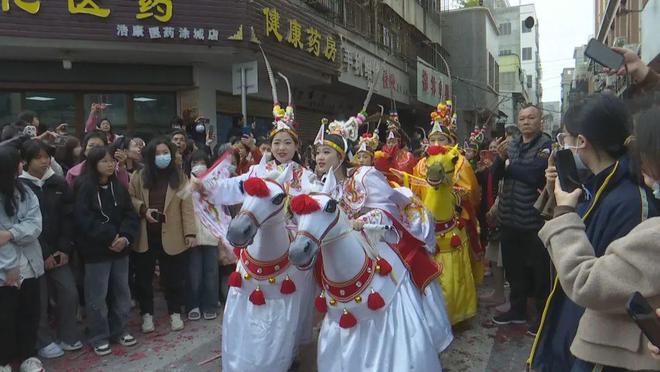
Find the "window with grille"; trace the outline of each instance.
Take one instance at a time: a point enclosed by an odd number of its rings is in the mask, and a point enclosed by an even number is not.
[[[531,47],[527,47],[522,49],[522,60],[531,60],[532,58],[532,49]]]
[[[500,34],[505,35],[511,34],[511,23],[507,22],[508,23],[503,23],[499,25],[499,30]]]

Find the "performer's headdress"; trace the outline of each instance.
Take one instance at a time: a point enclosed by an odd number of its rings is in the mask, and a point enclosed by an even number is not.
[[[470,148],[476,151],[478,151],[485,139],[485,129],[477,127],[470,134],[469,138],[465,141],[464,145],[464,149]]]
[[[453,111],[452,100],[446,100],[448,101],[439,103],[435,111],[431,112],[431,122],[432,128],[428,135],[429,138],[434,135],[442,135],[449,139],[451,143],[457,143],[456,128],[456,122],[457,118],[456,113]]]
[[[277,88],[273,72],[270,63],[260,44],[259,47],[263,56],[267,70],[272,92],[273,104],[273,115],[274,119],[273,124],[273,128],[268,136],[272,139],[277,134],[283,131],[285,131],[290,134],[294,141],[298,142],[299,140],[295,128],[295,120],[292,97],[290,84],[288,78],[281,73],[277,73],[285,82],[287,86],[288,98],[288,102],[285,109],[282,108],[279,102],[277,92]]]
[[[359,139],[358,149],[355,154],[357,155],[362,152],[365,152],[369,154],[373,157],[379,143],[379,137],[377,133],[373,133],[365,132]]]

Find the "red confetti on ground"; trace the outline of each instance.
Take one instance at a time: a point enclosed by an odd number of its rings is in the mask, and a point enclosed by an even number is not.
[[[133,361],[140,360],[148,357],[147,356],[145,353],[141,352],[137,352],[132,354],[128,357],[130,361]]]

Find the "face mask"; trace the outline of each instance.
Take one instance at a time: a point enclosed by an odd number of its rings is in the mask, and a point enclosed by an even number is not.
[[[159,169],[163,169],[167,168],[170,164],[171,160],[171,154],[164,154],[160,155],[156,155],[155,158],[155,164]]]
[[[204,133],[205,129],[205,126],[202,124],[198,124],[195,128],[196,132],[199,133]]]
[[[653,194],[656,199],[660,199],[660,183],[656,182],[654,182],[652,186]]]
[[[576,167],[578,171],[590,171],[589,169],[582,160],[578,152],[579,147],[570,145],[564,144],[564,149],[574,149],[573,153],[575,162],[576,163]]]
[[[205,173],[207,170],[207,166],[202,164],[197,164],[199,165],[196,165],[192,168],[191,173],[196,176],[198,176]]]

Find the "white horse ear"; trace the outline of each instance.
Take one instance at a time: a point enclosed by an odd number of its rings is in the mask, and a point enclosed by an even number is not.
[[[266,173],[266,166],[268,162],[268,158],[267,154],[263,153],[261,157],[260,162],[258,163],[256,168],[261,172],[257,174],[262,174]]]
[[[293,168],[289,163],[285,169],[278,177],[276,180],[277,184],[283,185],[288,181],[292,179],[293,175]]]
[[[336,178],[334,174],[334,167],[331,167],[328,172],[326,176],[325,182],[323,186],[322,193],[327,193],[325,194],[333,195],[336,189],[337,183]]]

